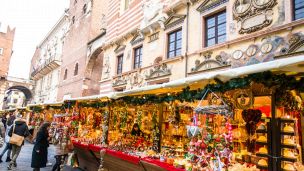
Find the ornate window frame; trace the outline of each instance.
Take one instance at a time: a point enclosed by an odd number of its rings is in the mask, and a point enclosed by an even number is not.
[[[201,47],[206,48],[206,29],[205,22],[208,17],[221,12],[226,11],[226,42],[229,38],[229,29],[228,31],[229,23],[227,22],[229,15],[228,17],[228,12],[225,4],[221,4],[221,5],[215,7],[209,10],[202,13],[201,14],[201,18],[200,23],[201,21],[200,27],[201,25],[200,34],[201,41],[200,39],[201,45]]]

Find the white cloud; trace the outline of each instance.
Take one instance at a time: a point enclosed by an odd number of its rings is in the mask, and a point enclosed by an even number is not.
[[[69,0],[0,0],[0,22],[2,22],[16,28],[13,51],[14,51],[11,61],[10,66],[9,75],[11,76],[27,78],[29,77],[30,62],[33,55],[36,47],[42,40],[50,30],[55,24],[64,12],[64,9],[68,8]]]

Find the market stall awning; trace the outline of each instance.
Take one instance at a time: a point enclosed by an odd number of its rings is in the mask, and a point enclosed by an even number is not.
[[[114,98],[116,93],[112,92],[113,93],[104,94],[96,95],[88,96],[73,98],[68,98],[64,100],[66,101],[88,101],[93,100],[91,101],[98,100],[106,100]]]
[[[158,85],[147,86],[122,92],[118,92],[115,96],[117,98],[129,95],[151,94],[158,93],[163,93],[170,92],[179,91],[186,86],[190,86],[192,88],[201,88],[205,85],[211,82],[216,78],[224,82],[228,81],[231,79],[244,76],[251,74],[258,73],[266,71],[281,72],[287,73],[294,72],[298,73],[300,72],[304,72],[304,55],[300,55],[286,58],[277,59],[273,61],[265,62],[257,64],[241,67],[225,70],[205,72],[198,75],[172,81]]]

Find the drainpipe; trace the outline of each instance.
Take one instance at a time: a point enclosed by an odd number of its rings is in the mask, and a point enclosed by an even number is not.
[[[187,2],[187,8],[186,23],[186,43],[185,58],[185,77],[189,76],[187,75],[188,67],[188,52],[189,36],[189,10],[190,4],[191,3]]]

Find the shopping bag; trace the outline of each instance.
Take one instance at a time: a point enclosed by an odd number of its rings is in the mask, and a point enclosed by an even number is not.
[[[15,127],[15,126],[14,124],[12,135],[10,138],[9,143],[12,144],[19,146],[21,146],[24,140],[24,137],[16,134],[14,133]]]

